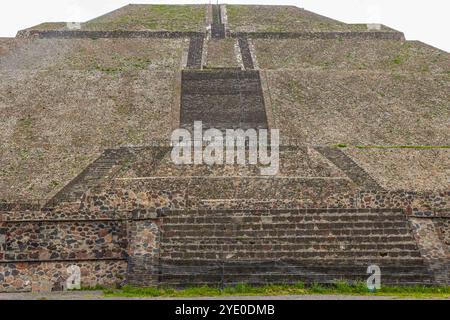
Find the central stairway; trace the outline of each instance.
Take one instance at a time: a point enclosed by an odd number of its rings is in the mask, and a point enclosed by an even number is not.
[[[232,129],[264,129],[268,127],[260,76],[258,71],[252,70],[241,71],[243,70],[214,69],[205,71],[189,70],[182,71],[181,116],[180,122],[182,127],[189,127],[193,125],[194,121],[202,121],[205,128]]]
[[[369,276],[366,272],[370,265],[378,265],[381,269],[382,283],[407,285],[432,283],[432,276],[422,258],[412,235],[406,217],[401,210],[337,209],[307,209],[301,210],[244,210],[182,211],[169,214],[163,219],[160,258],[160,283],[164,285],[182,286],[191,285],[231,285],[239,283],[258,285],[269,283],[332,283],[340,280],[351,281],[366,281]]]

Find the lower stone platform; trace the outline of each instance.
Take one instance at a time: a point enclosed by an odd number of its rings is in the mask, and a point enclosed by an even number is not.
[[[166,191],[151,192],[111,189],[98,194],[86,193],[80,205],[62,205],[58,208],[2,211],[0,217],[0,292],[22,292],[46,290],[62,290],[69,275],[66,268],[75,264],[81,268],[81,284],[86,287],[131,284],[137,286],[169,285],[180,286],[201,284],[224,285],[239,283],[253,284],[306,282],[329,283],[337,281],[364,281],[368,276],[366,272],[368,266],[375,264],[381,267],[383,284],[415,285],[449,284],[449,225],[448,193],[428,193],[369,191],[360,191],[354,194],[336,194],[315,204],[292,200],[278,203],[267,200],[240,200],[218,201],[208,208],[208,200],[203,207],[192,208],[177,195]]]

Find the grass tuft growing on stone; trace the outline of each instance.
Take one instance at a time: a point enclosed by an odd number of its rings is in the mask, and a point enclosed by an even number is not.
[[[372,292],[368,290],[365,283],[361,282],[350,284],[343,281],[331,285],[313,284],[308,286],[301,282],[295,284],[285,285],[278,285],[252,286],[245,284],[238,284],[234,286],[229,286],[222,289],[220,288],[207,286],[195,287],[190,287],[185,289],[163,288],[138,288],[130,286],[126,286],[121,289],[105,289],[104,293],[106,297],[146,297],[150,298],[154,297],[177,298],[200,297],[250,296],[277,296],[300,295],[347,295],[370,296],[388,296],[404,298],[450,298],[450,286],[435,287],[417,286],[402,287],[384,286],[378,291]]]

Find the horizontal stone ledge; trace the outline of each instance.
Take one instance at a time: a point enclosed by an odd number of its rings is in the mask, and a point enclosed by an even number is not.
[[[205,37],[207,33],[197,32],[157,31],[128,31],[124,30],[106,31],[58,30],[20,30],[15,37],[19,38],[61,38],[65,39],[88,38],[180,38]],[[380,31],[354,32],[348,32],[238,32],[230,33],[230,37],[235,38],[247,38],[278,39],[303,39],[307,40],[318,39],[353,39],[376,40],[395,40],[404,41],[406,36],[401,32]]]
[[[18,203],[0,202],[0,212],[7,212],[16,210],[27,211],[35,211],[40,210],[45,202],[39,203],[40,204],[34,203]]]
[[[127,31],[123,30],[111,31],[93,31],[71,30],[72,31],[64,30],[20,30],[15,37],[19,38],[39,38],[43,39],[52,38],[73,39],[84,38],[90,39],[107,38],[179,38],[206,37],[206,33],[196,32],[182,32],[160,31]]]
[[[119,218],[98,218],[100,219],[85,218],[81,216],[77,218],[65,219],[61,218],[49,219],[31,219],[15,218],[0,219],[0,223],[5,225],[10,224],[30,223],[49,224],[89,223],[97,223],[120,222],[129,222],[139,220],[157,220],[160,216],[159,209],[131,209],[127,210],[125,209],[120,211],[124,213],[128,216],[127,217]],[[92,210],[91,213],[100,213],[104,214],[109,212],[114,213],[118,212],[115,210],[108,211],[96,210]]]
[[[219,79],[221,80],[226,79],[230,79],[241,80],[246,79],[259,80],[259,70],[236,70],[214,69],[204,69],[202,70],[182,70],[182,76],[183,80],[203,80]],[[236,77],[239,76],[239,78]]]
[[[252,176],[234,176],[228,175],[230,176],[156,176],[152,177],[120,178],[114,179],[117,181],[134,181],[157,180],[186,180],[191,179],[214,180],[223,180],[244,179],[267,180],[301,180],[306,182],[310,181],[335,180],[342,180],[349,181],[350,179],[346,177],[318,177],[296,176],[260,176],[256,175]]]
[[[93,262],[100,261],[98,262],[107,261],[128,261],[128,258],[88,258],[84,259],[59,259],[27,260],[0,260],[0,265],[11,264],[27,263],[31,264],[48,263],[74,263]]]
[[[409,217],[416,218],[435,218],[450,219],[450,208],[448,209],[441,209],[433,211],[434,210],[424,211],[413,211]]]
[[[405,211],[401,208],[333,208],[303,208],[281,209],[185,209],[187,210],[177,209],[158,211],[158,215],[162,216],[189,215],[206,215],[218,213],[223,214],[243,213],[252,214],[270,215],[289,214],[293,213],[298,214],[316,213],[318,214],[337,213],[335,214],[349,213],[401,213]]]
[[[326,40],[339,39],[350,39],[373,40],[392,40],[405,41],[405,35],[401,32],[377,31],[365,31],[359,32],[351,31],[349,32],[233,32],[229,35],[233,38],[272,39],[302,39],[307,40],[322,39]]]
[[[13,223],[39,223],[43,224],[48,223],[89,223],[116,222],[124,222],[133,220],[133,218],[122,218],[112,219],[114,218],[108,219],[84,219],[81,217],[78,219],[47,219],[43,220],[37,219],[16,219],[0,220],[0,222],[4,224]],[[129,210],[126,212],[130,212],[133,210]],[[100,212],[104,213],[104,211]]]

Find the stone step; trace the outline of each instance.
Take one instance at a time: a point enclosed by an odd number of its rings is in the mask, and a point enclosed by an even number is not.
[[[249,225],[272,224],[275,226],[282,224],[308,225],[309,224],[342,224],[365,223],[406,223],[405,218],[401,216],[365,216],[361,215],[357,217],[347,216],[337,216],[339,215],[329,216],[308,216],[294,215],[292,216],[237,216],[227,217],[223,216],[217,217],[202,217],[184,218],[176,219],[164,218],[164,224],[171,227],[179,225],[215,225],[220,224],[225,226],[232,225]]]
[[[122,148],[118,149],[114,149],[106,150],[98,159],[93,162],[68,184],[57,193],[44,207],[51,207],[64,202],[73,202],[80,201],[81,196],[89,189],[98,185],[106,179],[109,179],[112,172],[121,163],[132,156],[133,152],[127,148]]]
[[[224,39],[226,31],[225,30],[225,25],[223,24],[219,24],[219,23],[217,24],[212,24],[211,27],[211,34],[213,39]]]
[[[399,257],[394,259],[387,257],[369,257],[356,257],[351,259],[339,257],[325,258],[304,258],[300,259],[294,258],[269,260],[259,259],[239,259],[239,262],[235,259],[194,259],[168,259],[161,256],[160,264],[174,267],[175,268],[192,268],[221,265],[225,263],[229,269],[231,266],[239,267],[250,265],[281,265],[285,266],[311,269],[318,268],[325,270],[331,268],[366,268],[370,265],[376,265],[389,270],[399,268],[405,269],[424,268],[426,266],[422,257]]]
[[[192,37],[190,40],[189,50],[188,55],[187,64],[187,68],[198,69],[200,69],[202,65],[203,46],[204,38],[202,37]]]
[[[346,258],[350,260],[356,258],[375,258],[382,257],[385,259],[396,259],[401,257],[412,258],[420,258],[421,256],[419,250],[389,251],[382,252],[378,250],[362,250],[354,251],[336,250],[332,251],[326,250],[317,250],[313,251],[309,250],[291,250],[285,247],[285,251],[257,251],[253,250],[224,252],[212,251],[213,252],[205,251],[186,252],[184,251],[174,251],[168,252],[164,250],[161,250],[161,257],[164,258],[190,260],[219,259],[223,256],[229,256],[235,260],[240,259],[262,259],[266,260],[271,259],[304,259],[313,258],[317,259]]]
[[[254,69],[254,64],[250,49],[249,43],[247,38],[239,38],[238,41],[244,67],[247,71],[249,69]]]
[[[199,274],[192,275],[190,274],[162,274],[159,279],[164,285],[173,286],[211,285],[234,285],[244,283],[252,285],[271,284],[293,284],[301,282],[308,284],[318,283],[323,284],[330,284],[343,280],[351,282],[365,282],[369,276],[363,273],[347,274],[333,273],[335,272],[320,274],[310,274],[306,273],[302,274],[257,274],[253,273],[243,274],[227,274],[223,275],[219,272],[216,273],[211,275]],[[381,282],[385,285],[416,285],[431,284],[432,280],[431,276],[418,273],[416,274],[409,274],[396,273],[392,274],[384,274]]]
[[[117,164],[116,162],[106,163],[102,162],[101,164],[96,163],[95,166],[95,172],[102,171],[106,171],[110,169],[111,167],[116,165]]]
[[[318,147],[315,149],[344,172],[353,181],[360,186],[368,190],[380,190],[382,189],[375,179],[374,179],[361,167],[357,164],[339,148],[327,147]]]
[[[170,245],[173,244],[184,244],[188,243],[193,244],[215,244],[219,245],[223,244],[240,243],[256,244],[271,243],[271,244],[278,243],[290,243],[309,244],[313,245],[320,244],[329,244],[344,243],[348,245],[364,243],[400,243],[404,244],[411,243],[415,243],[415,242],[411,235],[391,236],[364,236],[366,235],[358,236],[320,236],[314,235],[310,236],[296,235],[297,236],[285,237],[270,237],[258,238],[236,237],[217,237],[199,238],[198,236],[194,237],[176,237],[164,238],[164,244]]]
[[[182,81],[199,80],[229,79],[238,79],[243,80],[248,79],[252,79],[260,81],[259,71],[253,70],[239,70],[221,69],[219,70],[214,69],[210,70],[204,70],[200,71],[184,70],[182,73]]]
[[[318,217],[316,216],[325,217],[335,217],[333,216],[345,217],[349,216],[354,218],[370,216],[377,217],[381,216],[390,217],[401,217],[405,220],[405,215],[402,209],[371,209],[349,208],[321,208],[317,209],[311,208],[313,209],[225,209],[203,210],[172,210],[169,215],[165,215],[165,219],[174,219],[178,218],[183,219],[185,218],[192,219],[207,217],[212,217],[217,218],[224,217],[226,218],[233,217],[281,217],[300,216],[304,217],[309,216]]]
[[[187,81],[183,82],[183,95],[193,94],[206,95],[237,95],[244,94],[251,95],[260,94],[260,90],[261,90],[259,81],[251,79],[246,81],[239,79],[210,79],[206,80]]]
[[[213,230],[226,231],[236,231],[236,232],[252,230],[296,230],[300,231],[305,230],[317,230],[317,231],[325,229],[332,230],[345,230],[364,229],[368,230],[396,228],[403,229],[407,227],[406,221],[394,222],[375,222],[368,220],[370,221],[346,222],[316,222],[268,223],[260,222],[256,224],[248,223],[242,223],[237,222],[233,223],[229,223],[181,224],[164,224],[162,228],[164,232],[179,231],[196,231],[200,233],[204,230],[209,231]]]
[[[184,244],[180,243],[176,244],[164,242],[161,247],[161,251],[168,252],[174,252],[178,251],[189,252],[195,252],[199,251],[206,252],[224,252],[245,251],[249,249],[253,251],[316,251],[320,252],[324,250],[345,250],[349,252],[354,252],[367,250],[390,251],[396,252],[399,251],[406,251],[417,250],[417,245],[411,241],[404,243],[391,243],[387,244],[373,243],[355,243],[351,244],[341,243],[314,244],[270,243],[262,243],[254,244],[246,243],[232,244],[228,243],[218,244],[198,244],[192,243]]]
[[[205,95],[206,92],[198,91],[198,94],[182,94],[181,103],[182,103],[181,114],[181,125],[193,126],[194,121],[202,121],[205,128],[207,127],[231,129],[242,128],[242,129],[255,128],[267,128],[267,119],[264,104],[264,99],[262,94],[248,94],[244,95],[236,94],[224,95],[220,96],[214,95]]]
[[[235,117],[232,119],[248,119],[250,115],[234,115],[234,113],[247,109],[254,108],[253,104],[263,104],[263,98],[256,94],[247,94],[241,95],[238,93],[231,93],[218,97],[209,93],[208,90],[204,92],[198,92],[197,94],[191,93],[184,94],[182,97],[182,103],[195,105],[202,104],[207,104],[200,110],[190,110],[192,117],[199,116],[201,111],[206,110],[209,112],[216,112],[217,116],[209,118],[215,119],[221,116],[229,115]]]
[[[341,268],[343,267],[332,267],[328,266],[324,268],[318,267],[318,268],[298,266],[283,266],[279,265],[275,266],[271,265],[265,266],[249,265],[239,265],[235,267],[227,265],[215,264],[217,265],[207,265],[191,267],[164,265],[159,268],[162,274],[168,276],[187,276],[195,274],[199,276],[204,275],[215,275],[224,273],[227,277],[235,276],[235,279],[244,276],[256,275],[263,276],[277,275],[296,276],[313,276],[322,275],[337,276],[339,275],[344,276],[359,275],[368,278],[367,271],[368,266]],[[382,273],[382,277],[387,276],[395,276],[406,277],[415,276],[421,278],[427,278],[430,274],[424,266],[409,268],[398,267],[394,268],[381,268]]]
[[[167,239],[175,236],[178,237],[204,238],[219,237],[251,237],[255,238],[268,237],[277,237],[296,236],[300,235],[305,236],[327,236],[331,237],[338,236],[353,236],[357,235],[362,236],[367,236],[371,235],[375,236],[400,235],[411,235],[408,229],[390,228],[392,229],[379,229],[375,230],[369,229],[329,229],[315,230],[311,229],[283,230],[243,230],[239,231],[227,230],[202,230],[201,233],[197,230],[191,230],[187,231],[183,230],[177,230],[169,232],[165,231],[163,236]]]
[[[259,272],[282,271],[287,273],[298,272],[324,273],[333,270],[339,270],[339,273],[350,274],[357,272],[362,272],[366,273],[369,265],[371,265],[366,263],[376,264],[378,263],[382,272],[391,273],[400,272],[406,274],[411,274],[426,270],[427,266],[424,263],[422,259],[413,258],[407,259],[402,258],[400,259],[387,261],[363,260],[358,261],[354,260],[335,259],[327,260],[322,259],[288,260],[263,261],[259,260],[248,261],[242,260],[238,261],[234,260],[218,260],[214,261],[199,260],[195,261],[181,260],[173,260],[161,259],[159,268],[168,272],[182,272],[191,273],[197,271],[200,273],[217,268],[221,268],[225,269],[229,272],[238,273],[243,269],[250,269]]]
[[[360,222],[364,221],[371,222],[405,222],[405,217],[402,215],[382,215],[358,214],[345,215],[339,214],[330,214],[326,215],[294,213],[289,215],[245,215],[233,214],[230,216],[221,215],[207,216],[195,216],[191,217],[187,216],[168,216],[164,218],[164,224],[174,225],[179,224],[202,224],[214,222],[215,223],[260,223],[263,221],[270,221],[273,223],[281,223],[285,222],[294,223],[321,222]]]
[[[360,258],[351,260],[342,258],[334,259],[309,258],[295,261],[291,260],[277,261],[223,261],[201,260],[196,261],[190,260],[168,260],[162,259],[159,273],[161,282],[165,284],[181,285],[186,284],[229,284],[244,283],[251,284],[274,283],[293,283],[301,281],[307,283],[331,283],[337,280],[356,281],[366,281],[368,277],[367,270],[368,265],[376,264],[380,266],[382,273],[382,283],[387,284],[417,284],[432,283],[432,276],[421,258],[375,259]]]

